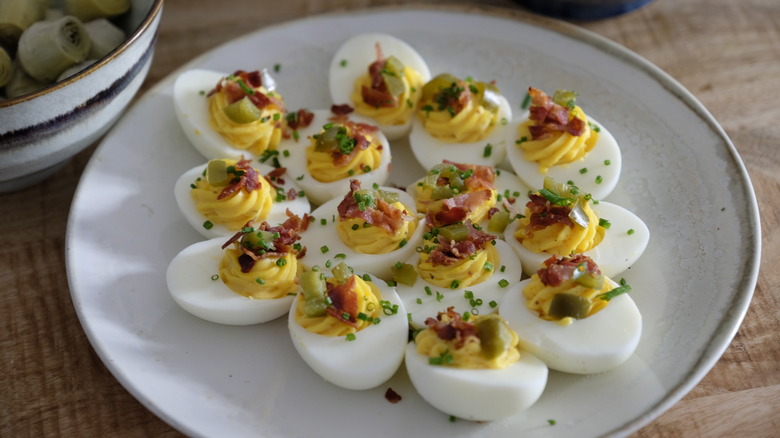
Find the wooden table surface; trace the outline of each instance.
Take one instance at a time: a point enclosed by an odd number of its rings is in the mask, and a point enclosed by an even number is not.
[[[780,260],[780,239],[774,235],[780,216],[780,4],[777,0],[658,0],[639,10],[616,18],[577,24],[616,41],[653,62],[683,84],[708,108],[733,140],[751,176],[760,205],[763,236],[762,268],[751,306],[738,333],[719,362],[693,390],[668,411],[634,434],[638,437],[679,436],[779,436],[780,419],[780,270],[771,269],[771,262]],[[64,247],[68,212],[77,182],[95,147],[91,147],[73,158],[62,171],[41,184],[13,193],[0,194],[0,404],[0,436],[177,436],[181,435],[137,402],[106,369],[90,345],[75,314],[66,279]],[[167,0],[165,7],[155,58],[143,89],[147,89],[174,69],[207,49],[263,26],[318,13],[403,3],[385,0],[332,0],[326,1],[284,0],[259,9],[252,0],[234,0],[228,4],[211,0]],[[505,0],[481,1],[489,6],[518,9],[515,3]]]

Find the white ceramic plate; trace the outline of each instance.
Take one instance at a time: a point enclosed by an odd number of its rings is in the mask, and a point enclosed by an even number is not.
[[[625,276],[634,287],[632,295],[643,315],[643,335],[637,352],[625,365],[609,373],[585,377],[552,373],[547,389],[536,406],[507,420],[485,424],[456,421],[430,407],[415,394],[403,370],[379,389],[361,392],[342,390],[321,380],[300,360],[291,343],[284,318],[261,326],[229,327],[203,321],[178,308],[165,289],[165,269],[176,252],[201,238],[178,212],[171,189],[179,174],[205,160],[188,144],[175,119],[171,97],[174,75],[164,80],[137,103],[104,140],[87,167],[74,200],[67,234],[67,265],[73,301],[84,328],[97,352],[116,378],[149,409],[182,432],[197,436],[262,436],[307,437],[324,430],[327,435],[340,435],[339,430],[378,437],[397,436],[544,436],[577,437],[629,433],[651,421],[687,393],[716,362],[733,337],[745,313],[757,279],[760,238],[757,207],[748,176],[730,140],[701,104],[670,77],[633,53],[579,28],[517,14],[513,19],[475,10],[384,9],[341,15],[320,16],[266,28],[207,53],[183,68],[199,67],[227,71],[281,65],[276,80],[290,108],[329,106],[326,71],[331,55],[349,35],[377,30],[398,35],[418,49],[434,73],[449,71],[457,75],[494,79],[513,105],[519,105],[529,84],[547,90],[566,88],[580,91],[580,102],[615,135],[623,150],[623,179],[609,200],[633,211],[645,220],[653,234],[647,252]],[[405,143],[393,148],[395,161],[413,164]],[[388,404],[383,393],[389,385],[404,398],[399,404]],[[413,176],[399,171],[391,176],[393,183],[408,184]]]

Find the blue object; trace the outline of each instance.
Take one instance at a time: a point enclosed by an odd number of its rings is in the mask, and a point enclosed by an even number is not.
[[[520,4],[537,13],[558,18],[580,20],[596,20],[619,15],[636,9],[654,0],[515,0]]]

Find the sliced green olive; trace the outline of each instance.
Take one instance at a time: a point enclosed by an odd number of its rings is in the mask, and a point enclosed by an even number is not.
[[[245,96],[244,98],[228,105],[223,110],[229,119],[235,123],[242,124],[252,123],[260,119],[262,112],[249,98]]]
[[[499,356],[506,351],[510,347],[512,339],[511,331],[507,323],[498,315],[492,314],[479,319],[476,325],[478,337],[479,337],[483,354],[489,359],[493,359]]]
[[[391,271],[393,280],[397,283],[404,284],[409,286],[413,286],[416,282],[418,275],[413,265],[404,263],[398,263],[391,267]]]
[[[377,193],[379,198],[380,198],[389,204],[392,204],[400,201],[400,197],[398,193],[384,190],[378,190]]]
[[[308,271],[301,274],[300,279],[300,284],[304,299],[304,314],[309,317],[324,316],[328,305],[326,295],[326,283],[320,272],[314,271]]]
[[[395,57],[391,56],[386,60],[384,68],[381,74],[389,92],[395,97],[404,93],[407,88],[402,79],[403,71],[405,67],[403,63]]]
[[[577,97],[577,93],[572,91],[558,89],[553,96],[553,102],[561,106],[571,108],[575,107],[575,102]]]
[[[208,183],[213,186],[224,185],[228,183],[227,167],[227,163],[223,160],[217,159],[209,160],[206,174]]]
[[[506,211],[500,211],[493,213],[488,222],[488,231],[494,233],[503,233],[510,221],[511,217],[510,213]]]
[[[348,279],[353,275],[353,269],[343,262],[341,262],[332,268],[332,275],[336,278],[337,282],[342,283]]]
[[[558,293],[553,297],[548,314],[552,317],[559,319],[567,317],[578,319],[586,318],[590,310],[591,302],[585,298],[578,295],[566,293]]]
[[[457,223],[444,226],[439,228],[439,235],[447,240],[454,241],[458,242],[463,241],[469,238],[470,234],[469,226],[461,223]]]
[[[437,94],[443,89],[450,87],[458,82],[458,78],[448,73],[444,73],[438,75],[432,79],[423,86],[421,100],[425,102],[432,102]]]
[[[346,129],[340,125],[331,125],[318,134],[316,138],[315,150],[320,152],[325,151],[329,151],[334,149],[338,147],[338,136],[341,131]]]
[[[575,279],[574,282],[579,285],[590,289],[601,290],[603,287],[604,279],[603,275],[590,272],[586,272]]]

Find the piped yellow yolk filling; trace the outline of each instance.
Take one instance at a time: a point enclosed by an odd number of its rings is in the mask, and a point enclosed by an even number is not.
[[[417,211],[423,213],[434,213],[442,211],[445,199],[433,199],[433,189],[420,184],[415,187],[415,200]],[[494,189],[483,189],[490,191],[490,196],[488,200],[476,206],[469,211],[463,220],[469,220],[473,223],[478,224],[487,219],[489,211],[494,207],[497,201],[497,191]]]
[[[517,127],[518,147],[523,150],[525,159],[537,163],[541,173],[546,174],[550,167],[574,162],[584,158],[587,153],[591,151],[598,141],[598,133],[589,126],[587,117],[578,105],[569,113],[569,119],[577,117],[585,121],[585,129],[582,135],[574,136],[566,132],[557,132],[534,141],[528,127],[537,123],[528,119]]]
[[[339,221],[337,225],[338,233],[343,243],[358,253],[367,254],[385,254],[393,251],[405,245],[417,228],[417,219],[405,220],[403,226],[392,233],[382,227],[369,224],[362,219],[356,218],[348,218]],[[396,202],[391,205],[397,209],[409,211],[401,202]]]
[[[315,151],[315,140],[312,140],[312,145],[308,146],[306,150],[307,162],[307,170],[312,177],[321,182],[331,182],[340,180],[362,174],[378,168],[382,165],[382,159],[381,144],[375,136],[368,134],[367,136],[371,142],[370,146],[365,149],[357,151],[349,162],[340,166],[335,165],[331,152],[327,151]]]
[[[420,332],[415,338],[418,353],[431,358],[442,358],[451,356],[446,363],[452,367],[466,369],[503,369],[519,361],[520,353],[517,347],[519,338],[515,331],[510,330],[512,338],[507,349],[495,358],[488,358],[483,354],[480,339],[471,335],[459,349],[454,342],[442,339],[430,328]]]
[[[370,88],[372,80],[368,73],[357,79],[351,98],[357,113],[372,118],[382,125],[403,125],[409,120],[420,98],[422,87],[424,83],[422,76],[415,70],[407,66],[400,77],[404,85],[404,92],[396,97],[398,104],[393,107],[377,107],[364,102],[361,91],[364,86]]]
[[[583,203],[582,208],[588,219],[588,226],[584,227],[575,223],[570,226],[563,223],[556,223],[541,229],[531,229],[530,224],[530,211],[526,209],[525,217],[521,218],[514,236],[524,247],[535,253],[547,253],[553,255],[565,256],[585,252],[595,248],[603,239],[606,230],[599,225],[599,219],[593,211],[589,202]]]
[[[328,336],[344,336],[355,333],[373,324],[372,318],[379,317],[382,309],[379,302],[382,298],[380,289],[370,281],[365,281],[359,276],[355,276],[356,285],[355,290],[358,297],[358,312],[367,315],[365,319],[358,318],[355,325],[348,324],[328,314],[323,316],[307,317],[304,311],[304,296],[300,293],[296,301],[295,320],[303,328],[312,333]],[[333,277],[326,280],[332,283],[336,281]]]
[[[224,110],[229,104],[225,91],[219,91],[209,98],[210,123],[212,128],[223,136],[230,145],[238,149],[244,150],[260,156],[264,151],[276,149],[282,137],[282,121],[284,117],[283,110],[273,103],[266,106],[261,110],[260,118],[252,122],[246,123],[237,123],[230,119]],[[267,95],[271,94],[262,87],[255,92],[261,92]]]
[[[542,282],[537,274],[534,274],[529,282],[523,290],[523,294],[526,300],[526,306],[531,310],[537,313],[540,318],[550,321],[553,321],[563,326],[569,325],[576,319],[572,317],[555,318],[549,315],[551,302],[555,296],[560,293],[565,293],[580,296],[591,302],[589,310],[586,317],[591,316],[604,308],[608,305],[609,301],[598,298],[598,295],[608,292],[614,287],[614,283],[610,281],[605,280],[601,289],[592,289],[575,283],[574,280],[567,280],[556,286],[550,286],[546,285]]]
[[[288,254],[282,258],[272,257],[262,258],[256,261],[251,270],[246,273],[242,272],[238,259],[242,253],[240,249],[232,247],[225,250],[219,268],[219,275],[223,282],[232,290],[240,295],[255,299],[271,299],[280,298],[297,291],[298,285],[298,277],[302,271],[302,266],[297,262],[296,254]]]
[[[440,287],[455,288],[465,288],[481,283],[489,279],[493,273],[493,267],[500,265],[500,257],[498,251],[493,245],[488,243],[483,250],[478,250],[469,257],[464,258],[451,265],[433,264],[430,260],[430,255],[425,251],[420,252],[420,259],[417,266],[420,277],[429,283]]]
[[[242,188],[221,199],[217,199],[225,186],[214,186],[209,183],[207,177],[198,178],[193,184],[195,187],[190,191],[197,210],[213,223],[223,225],[231,229],[237,230],[244,226],[248,221],[264,221],[268,216],[273,206],[275,194],[269,182],[261,175],[259,188],[250,192]],[[227,164],[233,166],[235,160]]]
[[[487,137],[497,125],[499,117],[497,112],[492,112],[480,105],[475,103],[472,98],[458,113],[453,116],[447,110],[435,111],[418,110],[418,114],[426,131],[433,137],[449,143],[469,143],[481,141]]]

